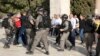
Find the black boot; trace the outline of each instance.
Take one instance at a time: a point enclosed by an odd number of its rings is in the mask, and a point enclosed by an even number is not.
[[[31,51],[27,51],[26,54],[33,54],[33,52]]]
[[[4,47],[2,48],[10,48],[9,44],[4,44]]]
[[[58,51],[65,51],[62,49],[58,49]]]
[[[74,46],[70,46],[68,50],[71,50],[73,47]]]
[[[49,52],[47,50],[45,54],[48,55],[49,55]]]
[[[89,56],[92,56],[92,52],[89,52]]]

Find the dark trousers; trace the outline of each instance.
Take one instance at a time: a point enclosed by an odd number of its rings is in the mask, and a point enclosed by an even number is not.
[[[18,42],[20,41],[18,41],[20,37],[22,39],[23,45],[27,45],[26,35],[25,30],[25,28],[23,27],[19,28],[17,28],[16,31],[14,43],[15,45],[20,43]]]
[[[58,30],[58,35],[56,37],[56,43],[59,44],[60,44],[60,40],[61,38],[60,33],[61,35],[60,30]]]
[[[33,43],[35,35],[35,31],[32,30],[32,28],[26,28],[26,32],[27,40],[27,51],[29,51],[30,52],[32,48]]]
[[[99,56],[100,54],[100,38],[98,38],[98,41],[96,49],[96,56]]]
[[[22,26],[19,32],[19,37],[21,37],[23,45],[27,45],[27,41],[26,32],[26,28],[23,26]]]
[[[84,29],[80,29],[79,32],[80,38],[82,43],[83,43],[84,37]]]
[[[59,44],[60,44],[60,40],[61,38],[60,34],[59,34],[56,39],[56,43]]]
[[[57,36],[59,33],[59,28],[51,28],[50,31],[51,36]]]
[[[76,35],[76,31],[75,28],[72,32],[71,30],[70,39],[70,40],[72,44],[72,46],[75,46],[75,39]]]
[[[19,44],[18,40],[19,38],[19,34],[20,28],[17,28],[16,30],[14,42],[14,45]]]
[[[86,50],[87,48],[88,54],[92,55],[90,54],[92,54],[92,48],[95,37],[94,39],[95,36],[94,33],[88,33],[88,32],[84,34],[85,38]]]

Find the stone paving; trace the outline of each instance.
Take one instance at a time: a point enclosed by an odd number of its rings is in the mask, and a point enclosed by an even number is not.
[[[86,52],[87,53],[85,48],[84,45],[80,45],[79,43],[81,42],[77,41],[76,42],[76,48],[75,49],[70,51],[66,49],[64,52],[58,52],[56,47],[58,47],[52,43],[54,43],[54,38],[53,37],[49,37],[50,43],[49,49],[50,51],[50,55],[46,55],[44,54],[44,50],[40,49],[41,48],[36,48],[36,49],[33,55],[29,55],[25,54],[26,50],[25,48],[21,46],[17,46],[11,45],[10,49],[5,49],[4,50],[3,45],[5,38],[5,33],[3,28],[1,29],[0,30],[0,56],[86,56]]]

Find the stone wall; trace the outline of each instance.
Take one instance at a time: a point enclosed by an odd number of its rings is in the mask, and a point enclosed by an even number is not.
[[[96,15],[100,15],[100,0],[96,0],[96,4],[95,13]]]
[[[50,15],[52,18],[54,14],[60,14],[58,15],[67,14],[69,15],[70,13],[70,0],[50,0]]]

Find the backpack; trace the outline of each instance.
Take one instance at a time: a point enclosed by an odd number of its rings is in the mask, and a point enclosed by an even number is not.
[[[68,30],[71,31],[72,29],[72,25],[70,21],[69,22],[68,20],[69,24]]]
[[[49,17],[47,16],[42,16],[41,20],[42,18],[42,20],[43,21],[39,22],[38,27],[41,28],[50,28],[51,26],[51,21]]]
[[[50,28],[51,26],[51,20],[49,16],[43,16],[43,20],[42,18],[43,22],[44,29],[45,28]]]
[[[10,26],[10,24],[8,20],[10,18],[4,18],[4,20],[2,22],[2,27],[9,28]]]
[[[30,19],[28,17],[24,16],[20,19],[22,19],[22,25],[26,27],[27,28],[32,28],[34,26],[30,23]]]
[[[85,22],[85,26],[84,31],[87,32],[91,32],[91,33],[95,32],[96,26],[96,24],[92,22],[94,21],[90,19],[87,19]]]
[[[66,26],[64,25],[63,24],[67,21],[68,23],[68,30],[64,31],[65,32],[71,31],[72,30],[72,26],[71,22],[67,20],[66,21],[65,20],[62,24],[61,28],[64,28]]]

